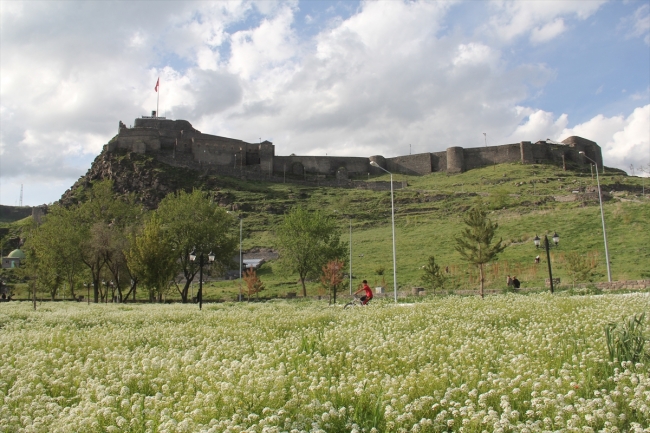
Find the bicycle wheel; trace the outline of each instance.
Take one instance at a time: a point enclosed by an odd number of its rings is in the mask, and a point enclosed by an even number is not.
[[[354,301],[352,301],[348,303],[344,306],[344,309],[347,309],[355,307],[358,304]]]

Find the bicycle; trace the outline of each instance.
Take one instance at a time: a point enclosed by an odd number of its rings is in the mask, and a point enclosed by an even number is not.
[[[352,308],[357,307],[361,307],[365,306],[362,301],[360,296],[356,295],[353,295],[353,299],[344,306],[344,309]]]

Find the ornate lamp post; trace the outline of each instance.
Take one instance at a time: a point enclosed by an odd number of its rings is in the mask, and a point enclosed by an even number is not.
[[[199,256],[199,290],[197,294],[199,305],[200,310],[202,310],[202,276],[203,272],[202,272],[204,264],[204,255],[202,252]],[[191,263],[195,261],[197,257],[195,250],[193,250],[189,255]],[[214,253],[210,252],[208,255],[208,263],[214,262],[215,258]]]
[[[549,240],[546,234],[544,237],[544,248],[546,252],[547,258],[548,269],[549,273],[550,289],[551,293],[554,293],[553,279],[552,274],[551,262],[550,257],[550,253],[549,251],[550,247]],[[557,247],[559,243],[559,236],[555,231],[552,238],[553,244]],[[536,235],[533,241],[537,249],[540,247],[541,239]]]
[[[579,151],[579,154],[583,155],[587,159],[593,163],[596,169],[596,175],[601,215],[602,224],[603,230],[604,244],[605,250],[608,278],[609,283],[612,281],[608,248],[606,230],[603,208],[601,190],[599,182],[598,169],[597,162],[587,156],[584,151]]]
[[[397,303],[397,288],[396,265],[396,257],[395,234],[395,228],[394,205],[393,180],[393,176],[392,173],[378,165],[375,161],[371,161],[370,163],[373,167],[377,167],[390,175],[391,191],[391,203],[392,225],[392,241],[393,255],[393,259],[394,293],[394,302]]]

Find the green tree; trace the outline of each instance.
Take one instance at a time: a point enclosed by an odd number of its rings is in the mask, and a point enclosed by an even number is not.
[[[80,253],[79,246],[82,241],[78,227],[74,220],[72,210],[56,205],[51,207],[48,213],[43,219],[43,223],[39,227],[34,226],[30,231],[26,241],[25,248],[33,252],[31,260],[38,276],[39,285],[47,289],[53,300],[63,283],[69,287],[71,296],[76,297],[75,290],[81,283],[84,268]]]
[[[566,262],[567,270],[572,279],[573,285],[577,282],[589,281],[595,268],[595,264],[592,264],[588,258],[576,252],[570,252],[565,256]]]
[[[177,269],[175,252],[168,234],[163,230],[159,217],[154,214],[146,224],[141,234],[134,237],[125,255],[131,272],[145,288],[148,292],[150,301],[160,300],[164,292],[169,286],[171,280],[175,277]]]
[[[208,194],[198,190],[191,193],[181,192],[169,194],[162,200],[156,212],[175,250],[177,262],[177,272],[182,272],[184,283],[181,288],[177,287],[183,302],[187,302],[191,282],[199,271],[199,261],[193,262],[189,259],[189,254],[194,250],[199,257],[202,253],[206,258],[210,252],[215,253],[215,260],[210,267],[212,273],[221,274],[231,267],[234,254],[238,245],[238,240],[234,228],[234,218],[212,201]]]
[[[421,279],[425,285],[429,285],[434,292],[436,288],[442,289],[446,282],[446,277],[441,270],[439,265],[435,262],[435,258],[433,255],[428,257],[428,262],[423,268],[424,273],[421,278]]]
[[[466,227],[462,231],[460,235],[455,238],[456,243],[455,248],[465,260],[479,268],[480,278],[480,296],[484,298],[484,265],[489,262],[496,260],[499,253],[503,251],[506,246],[502,244],[502,239],[495,243],[493,241],[498,224],[491,221],[487,216],[487,213],[481,202],[472,208],[464,219]]]
[[[133,193],[125,197],[117,197],[113,191],[113,182],[109,180],[93,183],[90,188],[79,193],[82,202],[73,209],[73,218],[82,240],[79,245],[82,261],[91,273],[94,296],[94,302],[99,302],[100,294],[103,300],[108,294],[108,287],[103,292],[100,283],[102,275],[110,273],[103,270],[107,264],[119,259],[125,246],[124,237],[128,227],[137,226],[140,222],[144,212],[136,205]],[[116,278],[116,283],[122,285],[122,278]],[[119,269],[116,264],[114,270]]]
[[[281,255],[280,262],[282,267],[287,270],[298,274],[302,285],[303,296],[307,297],[305,281],[309,277],[317,277],[321,269],[328,261],[343,257],[347,250],[347,243],[341,241],[341,231],[334,220],[319,211],[308,211],[299,207],[295,207],[286,214],[283,221],[276,230],[276,235]]]

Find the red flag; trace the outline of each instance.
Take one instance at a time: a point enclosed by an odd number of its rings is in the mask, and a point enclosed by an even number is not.
[[[158,79],[155,86],[155,91],[158,92],[159,84],[159,77]]]

